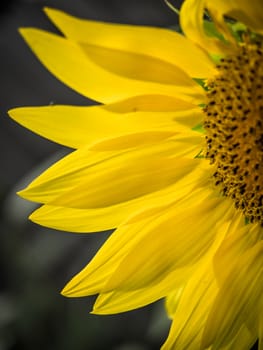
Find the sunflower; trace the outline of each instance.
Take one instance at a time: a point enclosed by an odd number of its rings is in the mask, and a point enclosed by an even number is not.
[[[32,28],[24,28],[20,30],[27,43],[46,68],[68,86],[99,103],[93,106],[83,107],[59,105],[17,108],[10,111],[10,116],[22,125],[47,138],[74,149],[71,153],[49,168],[20,193],[23,198],[44,204],[29,217],[36,223],[56,229],[82,233],[116,229],[88,265],[64,287],[62,294],[71,298],[99,294],[92,313],[105,314],[124,312],[165,298],[167,312],[172,320],[171,331],[162,349],[249,349],[259,338],[259,347],[263,347],[263,121],[263,6],[261,1],[185,0],[180,11],[180,24],[184,35],[168,29],[103,23],[78,19],[54,9],[45,9],[48,16],[65,36],[61,36]]]

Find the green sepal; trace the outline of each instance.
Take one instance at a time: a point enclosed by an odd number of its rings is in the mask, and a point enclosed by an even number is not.
[[[194,81],[198,84],[206,91],[208,90],[206,83],[206,80],[205,79],[197,78],[193,78]]]
[[[197,132],[204,133],[205,131],[204,127],[203,129],[203,125],[204,124],[200,123],[196,125],[192,128],[192,130]]]
[[[226,41],[221,33],[217,31],[216,27],[214,23],[214,22],[208,20],[204,20],[203,24],[204,30],[206,35],[210,37],[216,38],[224,42],[226,42]]]

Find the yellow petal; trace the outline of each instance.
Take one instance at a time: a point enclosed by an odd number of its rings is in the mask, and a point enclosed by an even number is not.
[[[85,148],[75,151],[48,169],[36,179],[24,190],[19,193],[22,197],[30,200],[53,205],[80,208],[104,207],[108,205],[112,205],[124,201],[130,200],[142,195],[159,190],[174,183],[200,163],[197,159],[178,159],[178,157],[191,152],[194,156],[198,149],[196,139],[200,139],[198,135],[195,137],[184,137],[173,140],[165,140],[161,143],[151,145],[147,145],[143,148],[138,148],[116,151],[95,151]]]
[[[203,17],[206,4],[206,0],[185,0],[181,8],[180,15],[180,23],[183,30],[186,36],[198,45],[208,52],[215,54],[224,54],[228,53],[231,48],[217,38],[212,38],[205,35],[203,24],[204,22]]]
[[[178,306],[185,286],[184,285],[180,288],[174,289],[171,293],[166,296],[165,303],[166,312],[170,319],[172,319],[176,311]]]
[[[242,213],[236,212],[233,218],[233,221],[230,226],[228,234],[225,238],[215,255],[214,259],[214,263],[215,273],[218,280],[219,284],[222,284],[229,272],[229,269],[222,268],[222,266],[230,266],[235,263],[244,252],[248,249],[252,247],[262,238],[262,234],[260,226],[256,224],[251,225],[244,225],[244,218]]]
[[[166,303],[169,313],[173,319],[173,321],[168,338],[162,348],[162,350],[174,349],[189,350],[202,349],[201,344],[202,336],[207,317],[213,305],[216,296],[218,292],[217,282],[214,274],[212,261],[215,253],[221,244],[223,239],[228,235],[232,228],[231,221],[234,220],[232,214],[230,223],[226,221],[224,225],[220,224],[218,237],[213,245],[204,258],[198,269],[194,273],[185,286],[180,292],[179,297],[174,298],[174,295],[168,296]],[[222,350],[233,349],[248,349],[255,339],[245,326],[238,332],[238,337],[234,338],[230,347],[219,348]],[[214,343],[212,349],[219,349]]]
[[[209,260],[207,260],[207,266],[202,265],[199,269],[189,281],[181,294],[181,297],[173,316],[173,321],[168,338],[162,347],[162,350],[174,349],[187,350],[195,350],[200,348],[201,338],[206,319],[207,314],[216,295],[217,289],[211,266],[211,264],[209,269]],[[169,296],[167,301],[169,304]]]
[[[222,264],[222,268],[231,269],[228,275],[216,298],[207,320],[201,348],[205,348],[215,343],[219,349],[220,346],[227,346],[237,334],[244,324],[254,328],[257,327],[259,316],[262,312],[262,301],[263,287],[262,283],[263,273],[263,243],[262,240],[253,247],[247,250],[244,254],[240,254],[237,260],[229,267]]]
[[[156,238],[145,244],[139,239],[141,246],[145,247],[146,254],[145,259],[140,268],[136,271],[140,275],[141,270],[145,268],[144,265],[148,265],[148,260],[150,260],[149,264],[150,268],[144,276],[139,276],[137,281],[137,274],[131,278],[131,284],[124,282],[124,285],[119,285],[111,292],[105,292],[101,293],[95,303],[93,312],[97,314],[104,314],[121,312],[126,311],[146,305],[167,295],[176,288],[180,289],[186,283],[193,271],[197,268],[198,264],[192,265],[187,265],[181,268],[168,269],[165,262],[160,270],[155,262],[155,258],[151,254],[147,255],[148,246],[158,238]],[[130,269],[130,264],[126,258],[133,253],[133,262],[137,266],[136,258],[140,252],[135,245],[121,262],[112,276],[121,279],[124,273],[126,279],[127,274]],[[165,249],[160,245],[159,247],[160,255],[155,251],[156,258],[165,261],[169,260],[169,250]],[[163,232],[164,237],[168,242],[167,244],[172,245],[172,241],[166,236],[167,230],[163,226],[163,230],[158,233]],[[110,277],[103,289],[104,291],[111,287],[112,277]],[[213,252],[222,238],[216,238],[215,247],[212,248]],[[185,206],[180,201],[180,206],[177,213],[179,217],[181,214],[180,209]],[[177,236],[177,230],[174,231],[175,237],[175,245],[178,245]],[[151,279],[155,273],[156,277],[154,282],[149,282],[149,274]],[[151,219],[146,225],[148,226],[152,224]],[[125,266],[127,267],[126,272],[121,268]],[[208,249],[209,256],[211,256],[211,249]],[[153,216],[152,221],[159,219]],[[190,215],[189,222],[192,221]],[[208,258],[204,258],[206,263]],[[184,208],[184,212],[188,209]],[[194,240],[191,240],[193,245]],[[179,219],[179,225],[181,224]],[[164,210],[169,210],[169,208]]]
[[[256,332],[252,332],[243,324],[240,329],[236,335],[231,341],[231,342],[223,347],[219,346],[216,345],[211,348],[214,350],[218,349],[227,350],[245,350],[252,349],[254,344],[255,344],[257,339],[257,335]]]
[[[71,189],[50,202],[51,205],[66,206],[74,208],[97,208],[114,205],[123,202],[132,200],[163,189],[172,185],[179,179],[185,176],[192,170],[193,164],[193,159],[180,159],[172,157],[151,157],[143,159],[132,160],[126,156],[120,157],[117,162],[113,161],[106,162],[100,166],[96,166],[91,173],[86,175],[81,184]]]
[[[108,138],[102,139],[90,145],[90,151],[115,151],[129,149],[129,148],[146,147],[153,144],[157,144],[165,141],[175,136],[181,128],[181,131],[185,131],[184,127],[178,126],[177,131],[168,130],[158,131],[149,131],[134,133],[124,134],[118,137]]]
[[[45,205],[34,212],[30,217],[31,220],[41,225],[61,230],[76,232],[89,232],[106,230],[110,228],[114,228],[118,226],[124,221],[133,213],[143,208],[147,211],[147,208],[157,207],[162,203],[168,205],[170,202],[180,198],[191,190],[198,180],[203,178],[209,173],[207,168],[196,167],[193,162],[193,167],[188,176],[175,184],[163,190],[152,193],[146,196],[140,197],[131,201],[121,203],[106,208],[86,209],[67,208]],[[137,215],[136,222],[140,217]]]
[[[67,37],[78,42],[112,50],[125,52],[131,54],[139,54],[145,56],[150,56],[179,67],[186,71],[190,76],[198,78],[205,78],[211,69],[213,64],[206,54],[181,35],[173,31],[165,29],[149,27],[113,24],[79,19],[54,9],[45,8],[45,11],[50,18],[65,35]]]
[[[211,7],[213,9],[217,9],[218,14],[222,19],[224,14],[245,24],[252,30],[258,33],[263,33],[263,4],[261,0],[253,0],[248,2],[247,0],[231,0],[227,1],[217,0],[206,0],[208,7]]]
[[[258,332],[259,338],[258,336],[259,340],[258,349],[261,350],[263,349],[263,316],[262,313],[259,317],[259,321]]]
[[[145,105],[141,105],[141,99],[135,97],[131,100],[126,100],[115,104],[85,107],[69,106],[57,106],[35,107],[16,108],[9,111],[9,115],[15,120],[24,126],[45,137],[54,141],[73,148],[78,148],[85,145],[94,143],[104,139],[123,137],[122,141],[127,141],[121,143],[123,148],[128,145],[143,143],[148,142],[150,137],[154,137],[158,141],[179,131],[180,127],[178,123],[188,126],[193,127],[201,121],[202,117],[202,110],[186,102],[171,98],[167,98],[160,96],[145,96]],[[150,105],[152,109],[156,106],[157,111],[129,111],[132,104],[134,109],[139,108],[143,109]],[[119,111],[122,108],[127,108],[127,113]]]
[[[37,224],[59,230],[80,233],[86,233],[104,231],[117,227],[127,216],[127,210],[130,206],[133,210],[132,204],[129,205],[125,204],[113,206],[105,208],[93,209],[81,209],[60,207],[56,206],[44,205],[35,211],[30,215],[29,219]]]
[[[148,284],[143,288],[139,289],[123,290],[122,289],[111,292],[100,293],[94,305],[92,313],[101,315],[110,314],[114,314],[129,311],[149,304],[155,301],[164,297],[171,292],[171,289],[181,285],[185,284],[190,275],[193,270],[193,267],[188,267],[186,268],[178,269],[169,274],[165,279],[156,284],[154,288],[149,288]]]
[[[135,79],[131,79],[127,77],[118,75],[104,69],[87,56],[84,52],[76,43],[53,34],[41,30],[28,28],[19,29],[24,38],[41,62],[59,79],[80,93],[90,98],[104,103],[108,103],[147,93],[150,94],[157,94],[177,97],[197,104],[202,102],[204,97],[203,89],[186,75],[183,71],[176,67],[165,63],[155,61],[151,63],[156,69],[153,73],[152,80],[157,80],[151,81],[145,76],[146,81]],[[144,63],[150,63],[148,59],[144,62],[140,57],[136,64],[136,70],[141,69],[142,76],[145,69]],[[123,65],[120,66],[120,72],[127,63],[124,58]],[[119,62],[115,62],[113,58],[112,63],[115,69]],[[158,81],[158,76],[162,80]]]
[[[69,296],[81,296],[99,292],[98,287],[98,281],[101,281],[101,275],[110,276],[117,267],[122,259],[141,238],[137,231],[143,230],[151,221],[152,223],[154,217],[159,215],[172,203],[176,201],[175,196],[178,201],[188,194],[193,188],[192,186],[188,186],[182,187],[180,182],[177,186],[177,191],[172,191],[164,195],[161,193],[150,201],[144,201],[141,206],[137,206],[137,211],[128,210],[125,212],[127,220],[125,220],[125,224],[118,225],[118,229],[114,232],[104,244],[89,264],[67,284],[63,292]],[[148,216],[138,215],[142,211],[148,211]],[[149,214],[149,209],[144,208],[157,208],[157,210],[153,211]],[[136,220],[131,220],[131,218],[138,216]]]
[[[184,207],[182,202],[172,208],[165,209],[163,213],[153,217],[151,222],[141,230],[136,233],[140,238],[139,240],[125,256],[119,265],[110,277],[103,288],[103,292],[118,290],[130,291],[147,287],[152,290],[156,300],[164,296],[164,291],[169,293],[175,288],[180,287],[176,274],[178,270],[190,268],[199,261],[210,248],[215,240],[217,232],[215,226],[220,217],[224,217],[228,208],[224,206],[217,208],[219,216],[209,224],[204,224],[207,215],[198,211],[198,205],[204,207],[204,203],[199,203],[197,199],[196,207]],[[113,309],[112,303],[118,304],[117,300],[112,297],[107,302],[107,308]],[[215,201],[213,204],[206,198],[210,205],[204,208],[207,213],[211,213],[211,205],[215,210]],[[122,310],[126,310],[126,305],[121,305]],[[98,305],[97,306],[97,312],[101,312]],[[174,221],[178,226],[174,229]],[[183,234],[187,231],[187,235]],[[143,251],[140,247],[144,247]]]
[[[201,207],[200,201],[208,194],[204,190],[204,195],[196,194],[191,198],[196,204],[189,208],[190,199],[178,202],[178,205],[161,208],[158,213],[135,222],[122,225],[113,233],[88,266],[72,279],[65,288],[64,293],[69,296],[81,296],[96,292],[105,293],[107,305],[103,296],[103,310],[99,309],[99,305],[96,306],[96,312],[105,313],[105,309],[111,309],[111,312],[117,312],[117,295],[123,297],[122,292],[126,293],[131,291],[140,290],[147,287],[152,289],[152,294],[143,298],[138,295],[139,299],[132,302],[141,306],[142,300],[149,303],[162,297],[175,288],[175,281],[182,281],[182,269],[189,268],[200,259],[214,240],[216,232],[211,229],[215,222],[201,226],[197,224],[205,222],[205,215],[200,218],[198,208]],[[124,311],[132,305],[128,302],[123,305],[119,303],[118,310],[122,309]],[[218,210],[218,215],[223,218],[228,208]],[[114,295],[106,295],[108,292],[117,292],[121,292]],[[215,201],[206,201],[214,207]],[[181,234],[189,228],[188,235]],[[174,228],[174,222],[178,222],[178,227]],[[105,278],[103,287],[101,276]],[[207,206],[205,209],[208,216],[209,211]]]

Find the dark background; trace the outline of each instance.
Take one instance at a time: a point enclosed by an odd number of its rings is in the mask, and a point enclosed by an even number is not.
[[[17,27],[30,26],[57,31],[41,10],[45,6],[58,8],[80,17],[115,22],[161,26],[176,25],[177,17],[165,4],[163,0],[136,0],[132,1],[116,0],[59,0],[41,1],[35,0],[5,1],[1,0],[0,11],[0,110],[1,115],[0,138],[1,161],[0,184],[1,215],[0,256],[0,350],[89,350],[111,349],[118,350],[137,350],[158,349],[166,337],[169,325],[163,310],[162,302],[132,312],[110,316],[98,316],[89,314],[95,298],[66,299],[58,294],[64,284],[88,262],[106,238],[107,234],[84,235],[66,233],[40,227],[28,221],[27,216],[35,208],[34,204],[24,201],[14,193],[25,186],[31,179],[56,158],[70,151],[44,139],[17,125],[7,117],[7,109],[19,106],[47,105],[51,103],[62,104],[85,105],[92,103],[55,79],[36,59],[17,32]]]

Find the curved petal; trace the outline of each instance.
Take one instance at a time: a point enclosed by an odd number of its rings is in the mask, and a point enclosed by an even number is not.
[[[101,231],[118,227],[122,222],[127,220],[128,216],[136,212],[142,208],[146,210],[149,208],[155,207],[163,203],[167,204],[179,198],[193,189],[197,178],[204,178],[208,172],[207,168],[200,169],[200,167],[195,167],[194,162],[192,171],[189,171],[189,177],[185,178],[174,185],[164,189],[130,201],[121,203],[104,208],[88,209],[83,209],[69,208],[46,205],[43,206],[34,212],[30,217],[31,220],[41,225],[61,230],[76,232],[88,232]]]
[[[151,79],[145,75],[145,80],[132,79],[128,77],[115,74],[101,67],[88,57],[80,47],[74,42],[50,33],[36,29],[24,28],[19,30],[24,38],[41,62],[60,80],[78,92],[90,98],[104,103],[108,103],[147,93],[150,94],[157,94],[180,98],[197,104],[203,101],[204,97],[204,93],[201,87],[197,84],[181,70],[176,67],[157,60],[151,63],[156,68]],[[140,76],[142,79],[145,68],[144,63],[149,63],[150,58],[145,61],[139,56],[130,69],[140,70]],[[111,62],[113,66],[111,70],[116,71],[117,67],[120,63],[112,59]],[[120,72],[126,69],[126,60],[120,67]]]
[[[166,276],[163,280],[157,281],[155,286],[150,288],[147,284],[144,288],[136,289],[125,289],[115,290],[111,292],[104,292],[99,294],[93,307],[92,313],[101,315],[112,314],[129,311],[149,304],[163,298],[173,290],[174,288],[179,287],[185,284],[191,275],[195,267],[194,266],[188,267],[186,268],[178,269],[172,272]]]
[[[88,44],[114,50],[154,57],[171,64],[176,65],[188,73],[190,76],[198,78],[205,78],[211,69],[213,64],[206,54],[183,36],[173,31],[159,28],[140,26],[125,25],[106,23],[79,19],[57,10],[45,7],[45,11],[50,18],[64,34],[68,38],[81,43]]]
[[[142,218],[139,214],[140,219],[122,225],[113,233],[88,266],[72,279],[65,288],[63,293],[68,296],[83,296],[92,293],[105,293],[117,291],[129,292],[141,289],[146,287],[155,289],[154,294],[156,299],[163,297],[163,292],[171,292],[175,287],[172,276],[180,275],[180,269],[189,268],[201,258],[216,237],[216,232],[212,228],[220,217],[223,221],[229,208],[223,203],[221,207],[219,201],[210,199],[206,201],[209,190],[203,190],[203,194],[196,190],[192,196],[188,194],[187,198],[180,201],[175,205],[161,208],[158,212]],[[208,209],[219,205],[217,215],[212,223],[207,223],[206,216],[210,214]],[[204,202],[206,202],[203,215],[199,215]],[[111,302],[115,303],[115,299],[111,295]],[[181,233],[188,231],[187,236]],[[174,228],[174,222],[179,224]],[[203,226],[199,225],[204,222]]]
[[[220,285],[224,282],[229,272],[229,269],[222,268],[225,266],[230,266],[235,263],[244,252],[255,245],[258,241],[262,239],[263,235],[262,230],[259,225],[255,224],[251,225],[244,225],[244,218],[242,213],[236,213],[236,218],[232,223],[230,227],[228,235],[222,243],[215,255],[214,260],[215,275]]]
[[[213,9],[217,9],[218,14],[221,18],[226,15],[247,25],[251,30],[263,34],[263,4],[261,0],[254,0],[250,1],[244,0],[230,0],[226,1],[220,0],[206,0],[207,5]]]
[[[211,266],[211,260],[209,268],[209,259],[206,259],[206,265],[203,264],[189,281],[183,291],[179,302],[173,317],[173,321],[168,338],[162,347],[162,350],[174,349],[187,350],[193,350],[200,349],[201,339],[206,319],[207,314],[216,295],[217,291],[217,287]],[[168,304],[169,302],[169,296],[168,298]]]
[[[229,273],[218,293],[213,306],[209,314],[203,336],[202,344],[201,348],[206,348],[215,343],[219,347],[227,346],[237,334],[240,330],[243,324],[251,325],[257,327],[260,315],[262,314],[262,303],[263,287],[262,283],[263,275],[263,241],[261,240],[251,248],[247,250],[244,254],[240,254],[238,258],[232,265]],[[221,267],[229,270],[229,265],[225,266]]]
[[[123,221],[127,218],[127,210],[134,210],[137,203],[126,203],[124,204],[118,205],[105,208],[87,209],[68,208],[48,205],[43,205],[32,213],[29,217],[30,220],[42,226],[64,231],[79,233],[90,233],[104,231],[115,228]]]
[[[65,192],[49,203],[54,205],[77,208],[99,208],[107,206],[115,205],[122,202],[130,201],[163,189],[172,185],[188,174],[193,166],[193,160],[186,159],[155,157],[147,159],[139,159],[131,163],[128,157],[121,157],[116,165],[110,161],[102,166],[92,170],[92,174],[87,175],[82,183]]]
[[[179,300],[172,295],[167,297],[168,312],[174,320],[168,337],[161,350],[176,349],[187,350],[204,349],[201,346],[202,336],[206,323],[208,315],[212,308],[219,289],[213,267],[213,257],[219,246],[221,246],[222,240],[227,239],[228,235],[232,233],[234,226],[239,226],[239,216],[233,216],[230,221],[219,227],[220,236],[216,243],[204,259],[203,263],[191,277],[185,287],[180,291]],[[213,343],[211,347],[212,350],[249,349],[255,340],[255,335],[250,333],[246,327],[243,325],[236,337],[234,337],[230,344],[222,348],[219,344]]]
[[[85,107],[67,106],[24,107],[10,110],[9,114],[14,120],[33,131],[51,140],[73,148],[78,148],[85,145],[95,143],[104,139],[124,137],[122,144],[123,148],[142,143],[150,142],[151,134],[158,140],[171,136],[180,130],[179,124],[193,127],[202,120],[203,113],[201,109],[186,102],[171,98],[167,98],[162,96],[145,96],[145,105],[141,107],[143,96],[139,98],[135,98],[127,100],[114,104]],[[146,108],[149,104],[151,104],[153,111],[136,110],[136,108]],[[119,112],[123,108],[127,108],[128,112]],[[135,111],[130,112],[131,105],[133,104]],[[157,110],[154,112],[154,104]]]
[[[82,209],[96,207],[103,207],[132,199],[145,194],[164,188],[173,184],[191,169],[201,163],[196,159],[192,159],[199,151],[197,140],[201,141],[200,135],[196,135],[167,140],[159,143],[125,150],[109,151],[95,151],[88,148],[82,148],[72,153],[52,166],[37,178],[24,190],[18,193],[24,198],[41,203]],[[192,158],[179,159],[184,154]]]
[[[222,227],[221,222],[218,228],[214,227],[215,240],[201,261],[196,264],[174,269],[166,274],[164,269],[159,273],[163,276],[157,279],[153,285],[146,284],[141,288],[137,289],[136,285],[130,288],[119,288],[109,292],[100,293],[97,299],[92,313],[99,314],[111,314],[126,311],[146,305],[168,295],[173,294],[173,310],[175,300],[178,307],[174,318],[178,321],[177,325],[180,341],[175,345],[182,344],[188,345],[184,349],[188,349],[190,342],[193,350],[198,348],[196,344],[200,345],[201,337],[201,330],[205,323],[205,313],[209,306],[207,295],[203,295],[201,291],[208,292],[210,282],[206,272],[209,261],[211,266],[211,260],[215,251],[224,237],[228,226],[227,221]],[[175,341],[173,333],[167,345],[167,349],[176,348],[170,345]],[[201,299],[205,307],[203,308],[195,303]],[[190,312],[192,318],[188,323],[189,310],[192,310],[195,316]],[[119,268],[113,273],[118,274]],[[176,298],[174,298],[174,291],[176,290]],[[176,242],[176,231],[175,229],[175,244]],[[108,283],[104,286],[103,290],[107,287]],[[198,324],[195,324],[198,318],[199,320]],[[197,330],[198,336],[196,340],[196,332]],[[184,347],[178,346],[178,350]],[[170,310],[169,314],[174,313]],[[151,218],[148,224],[151,224]],[[165,250],[164,255],[166,254],[167,250]],[[180,208],[178,214],[180,216]],[[134,221],[130,219],[128,222]],[[171,240],[168,244],[172,244]],[[192,295],[189,299],[189,294]],[[142,222],[146,225],[148,223]],[[187,324],[185,326],[184,320]],[[199,287],[199,293],[197,292]]]
[[[180,23],[183,30],[186,36],[198,45],[199,45],[205,50],[210,53],[223,55],[233,50],[230,46],[216,38],[212,38],[206,35],[204,29],[204,21],[203,17],[206,4],[206,0],[185,0],[181,8],[180,15]]]

